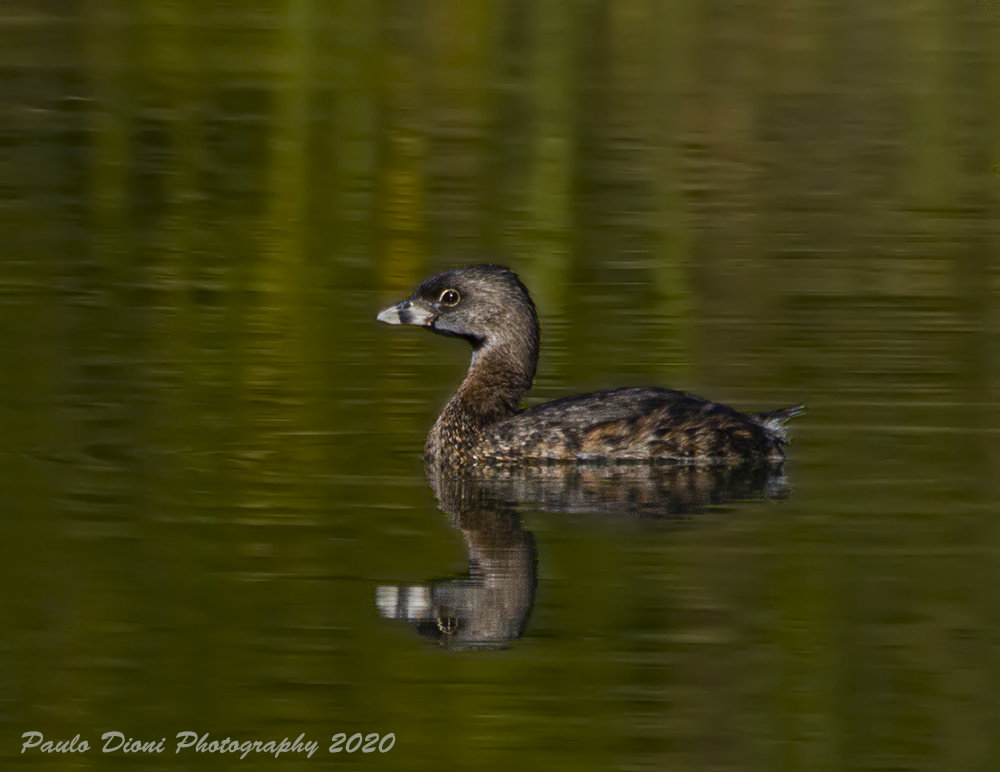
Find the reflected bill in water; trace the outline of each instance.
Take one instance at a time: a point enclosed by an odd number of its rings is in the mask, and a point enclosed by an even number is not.
[[[711,467],[666,465],[602,465],[556,464],[493,468],[470,475],[459,475],[432,462],[425,465],[426,477],[440,508],[463,535],[469,551],[469,573],[412,584],[384,584],[377,587],[375,601],[380,617],[409,621],[420,634],[454,651],[493,651],[509,648],[521,639],[533,609],[537,586],[537,556],[533,534],[523,524],[522,509],[562,513],[590,512],[662,519],[684,519],[728,502],[776,500],[786,498],[789,486],[780,466]]]

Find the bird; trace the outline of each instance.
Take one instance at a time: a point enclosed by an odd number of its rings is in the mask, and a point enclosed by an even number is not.
[[[472,358],[466,376],[430,430],[424,445],[424,462],[455,470],[537,463],[783,464],[787,438],[785,422],[805,412],[802,404],[766,411],[742,411],[678,390],[655,387],[624,387],[569,396],[524,408],[521,400],[533,384],[540,352],[540,322],[527,287],[510,267],[494,263],[470,263],[450,268],[423,281],[409,296],[379,312],[378,322],[423,328],[440,336],[463,339],[472,346]]]

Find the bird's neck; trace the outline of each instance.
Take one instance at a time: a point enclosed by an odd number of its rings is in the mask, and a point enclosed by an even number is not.
[[[510,417],[518,411],[523,395],[531,387],[537,363],[538,348],[536,343],[528,346],[494,343],[486,343],[475,349],[470,367],[461,385],[441,414],[428,437],[426,447],[428,456],[434,456],[436,451],[444,451],[457,456],[469,451],[478,441],[479,435],[491,425]]]
[[[474,351],[471,364],[464,380],[448,405],[475,416],[485,425],[507,418],[518,410],[523,396],[531,387],[537,361],[537,352],[519,353],[513,346],[501,344],[487,344]]]

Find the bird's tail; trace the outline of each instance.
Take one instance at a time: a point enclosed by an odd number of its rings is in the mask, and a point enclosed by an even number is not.
[[[764,412],[752,411],[747,414],[770,432],[783,443],[787,443],[788,439],[785,424],[788,420],[795,418],[803,414],[807,410],[804,405],[799,404]]]

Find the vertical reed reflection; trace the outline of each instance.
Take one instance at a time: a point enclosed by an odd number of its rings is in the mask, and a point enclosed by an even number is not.
[[[996,534],[998,181],[989,170],[1000,151],[1000,19],[981,3],[923,0],[909,4],[508,0],[496,3],[257,0],[248,3],[0,1],[0,499],[3,503],[1,723],[10,738],[35,725],[54,737],[111,729],[157,737],[178,722],[267,739],[272,732],[396,731],[398,749],[368,765],[396,769],[522,766],[720,768],[826,767],[989,768],[996,756]],[[438,658],[382,624],[371,608],[372,577],[422,578],[426,565],[464,571],[463,543],[426,498],[418,460],[423,435],[464,367],[464,351],[417,337],[380,335],[373,310],[443,264],[484,249],[508,259],[534,289],[544,327],[544,356],[532,400],[633,381],[684,388],[748,407],[802,397],[816,406],[794,447],[795,496],[783,505],[733,504],[678,533],[575,512],[527,519],[539,547],[539,593],[525,642],[503,658]]]

